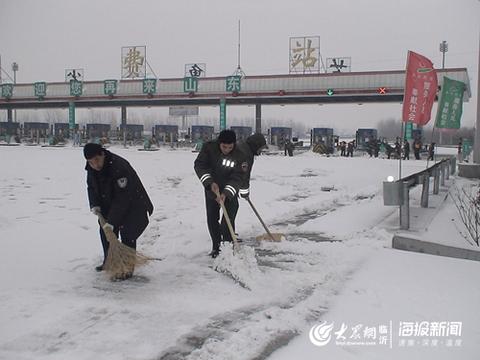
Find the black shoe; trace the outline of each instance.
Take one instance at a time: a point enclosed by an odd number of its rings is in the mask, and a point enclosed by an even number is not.
[[[95,270],[98,272],[100,272],[104,270],[104,264],[102,264],[100,265],[95,267]]]
[[[219,255],[220,251],[219,249],[216,249],[212,250],[209,254],[209,256],[213,257],[211,258],[215,258]]]

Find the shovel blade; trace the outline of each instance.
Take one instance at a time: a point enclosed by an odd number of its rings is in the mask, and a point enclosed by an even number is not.
[[[266,233],[256,237],[256,240],[259,241],[272,241],[279,242],[283,240],[281,239],[285,239],[285,235],[282,233],[271,233],[272,236],[271,236],[267,233]]]

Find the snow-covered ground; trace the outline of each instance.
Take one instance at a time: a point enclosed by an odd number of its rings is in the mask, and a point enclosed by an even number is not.
[[[478,283],[479,263],[391,250],[392,221],[399,209],[383,206],[382,181],[389,175],[398,175],[398,162],[386,159],[323,157],[308,152],[293,157],[260,156],[254,166],[251,199],[273,231],[286,233],[288,240],[277,243],[257,243],[252,239],[264,231],[245,201],[241,200],[236,229],[246,245],[255,250],[257,264],[249,261],[250,269],[237,269],[248,289],[213,269],[214,261],[206,256],[211,246],[206,225],[202,186],[192,171],[195,154],[187,150],[166,150],[148,152],[112,147],[112,151],[128,159],[139,174],[155,206],[149,227],[139,241],[139,250],[162,259],[139,269],[134,280],[113,283],[93,269],[101,260],[101,249],[95,217],[89,212],[86,194],[84,160],[80,148],[48,148],[19,146],[0,148],[1,169],[0,176],[0,240],[3,256],[0,265],[0,359],[259,359],[324,358],[371,359],[377,350],[387,357],[404,358],[420,346],[406,349],[395,343],[392,349],[379,346],[314,346],[308,339],[309,328],[324,321],[379,325],[393,321],[463,321],[462,344],[455,346],[422,347],[424,358],[436,358],[439,352],[461,359],[473,359],[478,352],[480,287]],[[402,161],[404,175],[425,169],[425,161]]]

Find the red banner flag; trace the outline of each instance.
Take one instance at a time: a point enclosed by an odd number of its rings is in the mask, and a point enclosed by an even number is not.
[[[428,123],[431,117],[431,110],[436,96],[438,84],[437,73],[433,67],[433,63],[425,57],[409,50],[408,54],[403,105],[403,122],[412,122],[422,126]]]

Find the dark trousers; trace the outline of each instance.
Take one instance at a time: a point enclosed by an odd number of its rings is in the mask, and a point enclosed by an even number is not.
[[[120,233],[121,242],[131,248],[136,249],[136,241],[140,236],[143,232],[147,226],[149,222],[148,217],[146,212],[142,214],[137,214],[128,219],[125,224],[114,228],[114,232],[118,238]],[[104,263],[106,259],[108,254],[109,243],[106,237],[102,228],[100,226],[100,234],[104,255]]]
[[[205,191],[206,208],[208,229],[212,240],[212,250],[219,250],[221,240],[222,241],[227,241],[231,242],[232,240],[225,218],[222,216],[221,224],[219,223],[220,217],[220,204],[217,203],[211,192]],[[235,219],[239,206],[237,196],[232,199],[226,198],[225,201],[225,206],[233,228],[235,231]]]

